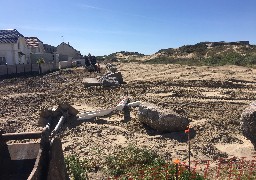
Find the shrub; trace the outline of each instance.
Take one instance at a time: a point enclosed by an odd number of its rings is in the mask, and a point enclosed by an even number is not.
[[[137,147],[133,146],[129,146],[126,148],[122,148],[114,155],[107,157],[106,162],[110,175],[114,176],[113,179],[148,179],[146,180],[153,179],[174,179],[176,174],[176,165],[167,163],[154,152],[147,149],[141,149]],[[200,180],[204,178],[196,173],[191,173],[185,168],[179,168],[179,179],[185,179],[183,180],[193,179]]]
[[[87,165],[87,161],[85,160],[79,160],[78,156],[72,155],[65,158],[65,161],[67,168],[69,176],[73,178],[75,180],[86,180],[88,179],[87,172],[88,172]]]

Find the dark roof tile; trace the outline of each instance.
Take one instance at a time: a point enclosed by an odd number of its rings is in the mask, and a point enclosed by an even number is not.
[[[16,43],[19,37],[24,37],[23,35],[19,33],[16,29],[12,29],[14,30],[0,30],[0,43]]]

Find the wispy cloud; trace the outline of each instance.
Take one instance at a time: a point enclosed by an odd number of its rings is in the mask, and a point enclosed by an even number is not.
[[[146,19],[157,22],[168,22],[166,21],[165,20],[156,18],[143,15],[140,14],[130,13],[123,12],[110,9],[103,8],[99,7],[86,4],[78,4],[78,7],[85,9],[92,9],[96,10],[103,11],[110,13],[117,14],[117,15],[135,17],[139,18]]]

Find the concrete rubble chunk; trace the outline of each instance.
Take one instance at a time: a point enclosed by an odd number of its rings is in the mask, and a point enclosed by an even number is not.
[[[118,78],[112,77],[111,78],[107,78],[102,80],[102,83],[103,87],[107,87],[116,86],[120,85],[120,84],[117,79]]]
[[[256,149],[256,101],[254,101],[242,112],[240,120],[241,124],[241,128],[243,135],[249,139],[253,144],[255,149]]]
[[[50,123],[56,124],[60,117],[66,112],[68,112],[67,116],[76,116],[79,112],[78,110],[73,107],[68,103],[65,102],[60,104],[55,108],[53,109],[43,109],[40,113],[40,117],[38,123],[39,125],[43,127]],[[52,122],[55,121],[57,122]]]
[[[99,81],[104,87],[117,86],[124,83],[123,78],[121,72],[109,72],[107,73],[99,79]]]
[[[112,77],[116,78],[119,83],[122,84],[123,82],[123,78],[121,72],[114,72],[116,73],[111,73],[106,75],[106,78],[111,78]]]
[[[138,114],[139,120],[143,123],[160,132],[173,132],[182,131],[186,129],[189,124],[189,120],[187,118],[180,115],[171,110],[166,109],[162,109],[154,104],[143,102],[139,107]]]

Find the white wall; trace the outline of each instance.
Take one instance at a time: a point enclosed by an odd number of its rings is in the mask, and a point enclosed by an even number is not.
[[[73,64],[73,62],[80,61],[82,66],[86,65],[85,64],[85,59],[73,59],[72,62]]]
[[[20,64],[18,63],[24,64],[22,63],[26,64],[29,62],[30,52],[29,48],[28,48],[24,37],[19,37],[17,43],[0,43],[0,55],[1,57],[5,57],[7,64],[9,65]],[[19,56],[18,52],[21,52],[25,54],[26,55],[20,56]],[[18,42],[19,44],[19,49],[18,46]]]
[[[0,55],[1,57],[5,57],[6,61],[8,65],[13,65],[15,64],[14,59],[13,48],[13,44],[1,43],[0,44]]]
[[[63,69],[72,67],[72,61],[60,61],[59,64],[59,69]]]
[[[17,47],[17,51],[20,52],[24,53],[26,55],[20,56],[18,54],[18,62],[16,61],[18,65],[20,61],[21,64],[27,64],[27,60],[26,62],[28,56],[30,55],[28,53],[27,55],[28,49],[27,44],[25,39],[24,37],[20,37],[18,40]],[[18,47],[18,43],[20,43],[19,50]]]

